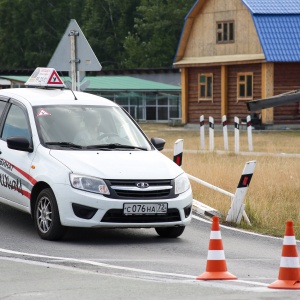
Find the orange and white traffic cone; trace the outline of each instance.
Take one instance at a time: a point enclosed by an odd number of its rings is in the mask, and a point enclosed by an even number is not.
[[[269,288],[280,289],[300,289],[300,276],[299,259],[297,251],[296,241],[294,232],[293,223],[292,221],[287,221],[286,224],[285,234],[283,242],[282,255],[280,263],[279,275],[277,280],[268,286]]]
[[[211,230],[209,246],[206,268],[206,271],[195,279],[200,280],[233,280],[238,278],[227,271],[227,267],[225,257],[221,235],[219,223],[219,219],[216,215],[211,219],[213,220]]]

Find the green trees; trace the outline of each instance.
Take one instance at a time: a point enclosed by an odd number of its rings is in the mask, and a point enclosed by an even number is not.
[[[78,23],[85,35],[103,68],[114,69],[119,69],[123,67],[124,54],[123,43],[128,32],[133,26],[136,6],[139,4],[140,0],[86,0],[82,16],[82,24]]]
[[[194,2],[194,0],[141,0],[141,4],[137,8],[138,16],[135,20],[134,26],[127,36],[124,45],[126,55],[125,58],[124,65],[129,68],[136,68],[140,67],[144,68],[159,67],[171,67],[182,28],[184,22],[184,18]]]
[[[185,17],[195,0],[84,0],[0,0],[0,69],[27,68],[34,68],[38,66],[46,66],[55,50],[71,19],[76,19],[104,69],[141,68],[170,67],[174,57]]]

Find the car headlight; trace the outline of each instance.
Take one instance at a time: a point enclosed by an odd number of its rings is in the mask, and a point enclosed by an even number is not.
[[[186,191],[190,188],[190,183],[188,178],[186,174],[184,173],[182,174],[176,178],[175,179],[175,194],[180,194]]]
[[[82,175],[71,173],[70,176],[70,182],[72,187],[78,189],[86,191],[100,194],[109,195],[110,193],[108,188],[106,184],[102,179],[94,177],[90,177]]]

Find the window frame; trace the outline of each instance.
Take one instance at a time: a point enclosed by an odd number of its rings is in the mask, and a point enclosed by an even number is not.
[[[9,99],[7,103],[7,105],[2,115],[0,133],[0,140],[5,141],[7,140],[5,139],[3,139],[3,133],[4,129],[7,119],[9,113],[11,108],[13,105],[19,108],[24,114],[27,125],[28,126],[29,140],[30,145],[32,146],[32,132],[31,123],[29,119],[28,112],[24,104],[14,99]]]
[[[253,96],[254,78],[254,73],[252,72],[240,72],[238,73],[237,74],[237,102],[245,100],[253,100]],[[251,76],[252,80],[251,81],[251,95],[250,97],[247,93],[248,89],[248,84],[247,77],[250,76]],[[241,85],[244,85],[245,89],[245,96],[241,96],[241,92],[240,94],[241,89]],[[244,81],[242,81],[241,82],[240,77],[243,76],[245,77]]]
[[[234,20],[231,20],[227,21],[217,21],[216,24],[216,43],[219,44],[223,44],[234,43],[235,41],[235,24]],[[232,31],[232,39],[230,39],[231,35],[231,26],[233,26]],[[228,28],[227,29],[225,33],[224,27]],[[224,37],[227,36],[227,38],[225,41]],[[219,39],[219,35],[221,35],[221,39]],[[219,25],[221,25],[221,28],[219,28]]]
[[[198,76],[198,102],[203,101],[209,101],[213,102],[213,73],[199,73]],[[211,96],[208,96],[208,85],[207,78],[211,78]],[[201,87],[204,86],[205,86],[205,97],[201,96]],[[205,76],[205,84],[202,84],[200,80],[201,76]]]

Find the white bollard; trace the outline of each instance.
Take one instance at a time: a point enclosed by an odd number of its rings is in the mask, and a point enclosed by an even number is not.
[[[232,200],[231,206],[227,216],[226,221],[230,222],[234,222],[238,224],[239,224],[243,215],[246,220],[250,225],[250,222],[244,210],[245,205],[243,203],[245,196],[251,180],[256,165],[256,161],[251,161],[246,163],[236,190],[236,192]]]
[[[239,119],[238,117],[234,117],[234,122],[235,126],[234,130],[235,140],[235,154],[238,154],[239,152]]]
[[[201,115],[200,118],[200,148],[201,150],[205,150],[205,133],[204,128],[205,130],[204,123],[204,115]]]
[[[214,119],[213,117],[209,117],[209,149],[211,152],[214,151]]]
[[[173,161],[179,166],[183,165],[182,164],[183,148],[183,139],[179,139],[175,142],[174,147],[174,154]]]
[[[247,125],[248,141],[248,147],[249,151],[253,151],[252,133],[252,130],[251,117],[249,114],[247,117]]]
[[[224,141],[224,150],[227,151],[228,151],[229,147],[228,146],[228,133],[227,118],[225,114],[222,118],[223,133]]]

